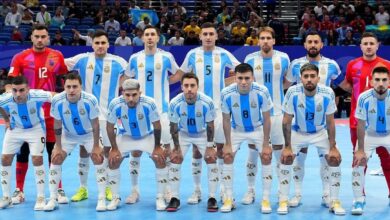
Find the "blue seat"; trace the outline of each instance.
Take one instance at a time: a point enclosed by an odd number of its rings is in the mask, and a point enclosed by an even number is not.
[[[1,35],[0,36],[0,41],[8,42],[10,40],[10,36],[8,35],[9,36]]]
[[[19,41],[10,41],[6,44],[9,46],[17,46],[21,45],[21,42]]]
[[[88,25],[84,25],[82,24],[77,27],[78,30],[83,29],[88,29],[92,26]]]

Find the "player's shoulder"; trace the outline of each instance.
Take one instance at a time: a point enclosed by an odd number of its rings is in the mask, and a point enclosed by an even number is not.
[[[274,56],[279,56],[280,57],[289,59],[289,57],[287,53],[277,50],[274,50]]]
[[[29,92],[30,97],[35,98],[37,98],[46,97],[50,95],[50,92],[39,89],[30,89]]]
[[[359,95],[359,99],[362,100],[366,100],[368,98],[373,96],[373,91],[374,89],[372,88],[370,89],[369,89],[363,92]]]
[[[252,85],[252,89],[257,92],[261,92],[264,93],[264,92],[268,93],[268,89],[263,85],[260,84],[256,82],[253,82]]]
[[[142,51],[139,51],[135,53],[130,56],[129,60],[131,60],[138,57],[138,56],[145,55],[145,51],[144,50],[140,50]]]
[[[227,96],[228,96],[237,92],[237,84],[235,83],[232,84],[224,88],[223,89],[221,92],[222,95]]]
[[[82,96],[83,100],[90,102],[94,104],[97,104],[98,102],[97,98],[92,94],[84,91],[82,91]]]
[[[62,102],[66,101],[66,92],[64,91],[62,92],[54,95],[54,96],[52,100],[52,105],[55,105]]]
[[[250,53],[247,55],[246,54],[245,60],[247,61],[257,58],[261,58],[261,54],[260,51],[257,51]]]
[[[0,106],[2,106],[6,105],[11,102],[13,101],[13,97],[12,93],[5,93],[1,95],[0,96]]]
[[[336,65],[338,66],[337,62],[333,59],[323,56],[322,57],[320,61],[321,62],[329,64]]]
[[[204,103],[209,105],[212,104],[213,104],[213,100],[208,96],[201,92],[198,92],[198,97],[199,97],[198,99]]]
[[[48,54],[52,55],[61,56],[63,57],[63,55],[61,51],[59,50],[58,50],[51,48],[47,47],[46,49]]]
[[[291,63],[291,66],[300,65],[304,63],[307,63],[308,62],[306,58],[307,57],[302,57],[294,59]]]
[[[113,61],[120,63],[126,63],[126,60],[120,56],[113,54],[109,53],[107,54],[108,58],[109,58]]]
[[[303,84],[301,83],[294,85],[288,88],[287,93],[293,95],[300,93],[304,92],[303,91]]]
[[[140,103],[151,106],[156,106],[155,101],[154,99],[148,96],[142,95],[141,94],[139,101]]]
[[[121,105],[121,104],[125,103],[125,101],[122,95],[118,97],[117,97],[112,100],[111,101],[109,105],[109,108],[116,108],[116,107]]]
[[[334,93],[331,87],[319,84],[317,86],[317,91],[321,94],[326,96],[333,95],[334,97]]]
[[[174,97],[170,102],[172,106],[175,106],[184,101],[184,97],[183,93],[180,93]]]

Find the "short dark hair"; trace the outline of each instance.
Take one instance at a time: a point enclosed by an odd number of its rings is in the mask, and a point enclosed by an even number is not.
[[[81,77],[78,73],[74,71],[69,71],[71,72],[68,72],[64,78],[64,83],[68,80],[78,80],[81,85],[82,85],[82,81]]]
[[[199,84],[199,80],[197,76],[195,76],[197,75],[191,72],[183,74],[182,78],[181,79],[181,83],[183,83],[184,79],[195,79],[198,86]]]
[[[146,25],[144,29],[143,30],[143,34],[144,34],[146,29],[155,29],[155,31],[156,31],[158,36],[160,36],[160,31],[157,27],[150,25]]]
[[[201,29],[208,28],[215,28],[215,25],[213,23],[209,22],[206,22],[201,25]]]
[[[316,72],[318,76],[319,71],[318,67],[315,65],[311,63],[305,63],[305,64],[301,66],[300,70],[300,74],[301,76],[304,71],[312,70],[316,71]]]
[[[322,38],[320,34],[318,33],[320,32],[315,31],[311,31],[307,33],[304,40],[306,41],[308,36],[313,35],[318,35],[320,38],[322,43]]]
[[[40,24],[36,24],[32,26],[31,32],[34,32],[36,30],[47,30],[45,31],[49,32],[48,27],[46,25]]]
[[[259,30],[259,35],[258,33],[259,37],[261,33],[264,32],[270,33],[273,39],[275,39],[275,32],[273,28],[268,26],[264,26],[266,27],[261,27]],[[254,28],[252,31],[255,30]]]
[[[20,75],[20,76],[13,77],[11,80],[11,84],[16,85],[28,84],[28,80],[27,79],[24,75]]]
[[[246,63],[242,63],[236,66],[234,71],[236,72],[234,73],[240,73],[251,72],[252,76],[253,74],[253,70],[252,66]]]
[[[374,68],[372,72],[372,76],[373,75],[376,73],[385,73],[389,75],[389,71],[387,67],[383,66],[378,66]]]
[[[107,32],[101,29],[99,29],[95,31],[92,37],[92,39],[99,37],[104,36],[108,39],[107,40],[109,39]]]
[[[378,38],[375,33],[371,32],[364,32],[361,37],[361,42],[363,38],[372,37],[376,39],[377,42],[378,40]]]

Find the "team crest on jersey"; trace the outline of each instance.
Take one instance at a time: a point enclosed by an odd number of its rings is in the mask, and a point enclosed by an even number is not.
[[[325,75],[326,74],[326,70],[325,67],[322,67],[320,70],[320,75]]]
[[[141,120],[144,118],[144,115],[140,113],[139,115],[138,113],[138,119]]]
[[[159,70],[160,70],[162,66],[161,65],[160,63],[157,63],[155,66],[156,69]]]
[[[69,110],[67,110],[63,113],[66,114],[71,114]]]
[[[199,59],[195,62],[198,63],[202,63],[203,62],[202,58],[197,58]]]
[[[375,109],[372,109],[368,112],[374,114],[376,113]]]
[[[297,106],[300,108],[304,108],[306,107],[302,104],[304,103],[301,103]],[[286,104],[287,104],[287,103],[286,102]]]
[[[390,115],[390,108],[388,108],[386,112],[386,115]]]
[[[219,63],[220,62],[220,58],[217,56],[216,55],[214,59],[215,63]]]
[[[181,115],[182,116],[187,116],[186,112],[182,112]]]
[[[138,66],[138,68],[143,68],[144,66],[143,62],[142,64],[141,62]]]
[[[88,65],[87,69],[92,70],[94,69],[94,67],[91,63],[90,65]]]
[[[196,112],[196,117],[202,117],[202,113],[200,112]]]
[[[109,73],[110,71],[110,67],[109,66],[105,66],[104,68],[104,72]]]
[[[49,61],[49,65],[52,66],[56,63],[51,59]]]
[[[281,67],[280,63],[276,63],[274,66],[275,70],[280,70],[281,68]]]
[[[80,115],[85,115],[86,112],[85,109],[80,109],[79,111]]]
[[[36,113],[36,109],[35,108],[31,108],[30,110],[30,114],[35,114]]]
[[[259,65],[255,67],[255,70],[259,71],[263,70],[262,69],[261,65]]]
[[[128,118],[128,116],[127,115],[123,115],[122,118],[127,120]]]
[[[254,101],[252,101],[250,105],[252,109],[253,108],[257,108],[257,103]]]
[[[17,112],[15,110],[11,112],[11,114],[15,114],[16,116]]]
[[[321,104],[317,106],[316,109],[317,112],[321,112],[323,108]]]
[[[233,106],[234,107],[239,107],[239,104],[238,103],[234,103]]]

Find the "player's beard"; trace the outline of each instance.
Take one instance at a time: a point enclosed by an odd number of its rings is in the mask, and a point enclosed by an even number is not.
[[[304,85],[305,90],[306,90],[310,92],[314,91],[316,89],[316,85],[315,85],[312,83],[308,84],[308,83]]]
[[[386,93],[388,89],[386,88],[382,88],[384,87],[380,88],[377,90],[378,89],[374,89],[379,96],[380,94],[380,96]]]
[[[320,53],[320,51],[315,48],[312,48],[307,52],[307,54],[310,58],[314,58],[318,56]],[[315,49],[315,51],[316,52],[311,52],[314,51],[313,49]]]
[[[272,48],[267,45],[264,46],[260,49],[262,50],[264,54],[268,54],[271,50],[271,49]]]

